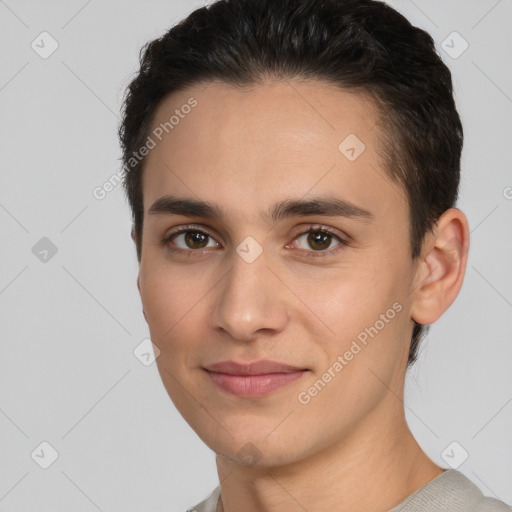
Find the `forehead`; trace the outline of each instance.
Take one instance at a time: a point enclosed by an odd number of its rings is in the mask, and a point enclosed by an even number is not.
[[[404,196],[387,177],[379,151],[379,132],[376,107],[367,96],[345,91],[325,82],[270,81],[242,89],[220,83],[199,84],[165,98],[155,112],[150,134],[155,143],[146,159],[143,181],[145,211],[164,193],[222,203],[226,210],[241,212],[259,209],[285,197],[303,197],[308,194],[321,195],[335,192],[355,203],[373,204],[384,209]]]

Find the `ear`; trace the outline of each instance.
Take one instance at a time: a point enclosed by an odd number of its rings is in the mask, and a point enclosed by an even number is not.
[[[140,275],[138,275],[137,278],[137,287],[142,298],[141,292],[140,283]],[[147,323],[147,319],[146,314],[144,308],[143,309],[143,314],[146,321]]]
[[[448,308],[456,298],[461,288],[465,273],[469,247],[469,229],[467,219],[463,212],[455,208],[450,208],[442,214],[434,228],[434,234],[428,233],[425,239],[413,286],[411,313],[412,319],[421,324],[430,324],[436,321]]]

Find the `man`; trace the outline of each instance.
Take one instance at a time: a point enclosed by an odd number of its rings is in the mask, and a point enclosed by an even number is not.
[[[139,73],[129,86],[120,133],[126,175],[124,184],[133,214],[133,232],[140,268],[137,282],[152,341],[159,348],[158,370],[173,403],[202,440],[216,453],[220,486],[193,510],[236,512],[315,510],[358,511],[510,511],[506,504],[484,496],[461,472],[441,468],[424,453],[407,426],[402,402],[406,368],[414,363],[424,329],[443,314],[459,293],[466,268],[469,232],[466,216],[454,207],[457,195],[463,135],[453,98],[450,72],[436,54],[431,37],[382,2],[331,0],[222,0],[200,9],[145,48]]]

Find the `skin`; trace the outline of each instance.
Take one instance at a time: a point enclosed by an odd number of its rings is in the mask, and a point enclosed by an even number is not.
[[[387,177],[378,148],[379,132],[375,107],[364,95],[347,92],[320,81],[266,81],[245,91],[220,83],[199,84],[165,98],[155,113],[153,128],[164,122],[192,96],[199,103],[148,154],[143,177],[144,221],[140,270],[137,282],[152,341],[161,351],[156,363],[164,385],[175,406],[201,439],[215,452],[222,500],[217,509],[232,512],[321,510],[360,511],[387,511],[443,472],[421,449],[407,426],[404,413],[403,392],[413,320],[426,324],[436,321],[455,299],[463,282],[469,236],[467,220],[459,209],[446,210],[424,242],[421,256],[413,262],[410,256],[408,207],[404,191]],[[309,369],[299,380],[259,398],[241,398],[219,390],[202,367],[222,360],[253,361],[269,359]],[[371,218],[320,215],[287,217],[274,223],[263,215],[273,204],[286,199],[308,199],[314,196],[340,198],[370,212]],[[396,302],[403,308],[305,405],[298,400],[298,394],[309,389],[366,328],[374,325]],[[225,213],[225,220],[148,212],[155,201],[166,194],[216,203]],[[183,234],[162,245],[167,234],[190,223],[209,235],[204,243],[188,242]],[[337,147],[350,134],[355,134],[367,147],[355,161],[349,161]],[[262,253],[250,264],[235,249],[250,235],[261,245]],[[319,246],[308,243],[307,231],[311,223],[334,231]],[[350,243],[341,246],[337,235]]]

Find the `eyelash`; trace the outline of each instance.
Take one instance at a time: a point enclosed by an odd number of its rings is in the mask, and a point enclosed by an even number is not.
[[[338,240],[339,244],[334,249],[314,251],[299,249],[299,251],[303,251],[307,253],[312,253],[307,257],[327,257],[336,254],[346,246],[350,245],[347,241],[331,230],[323,226],[315,225],[309,225],[307,229],[296,236],[293,240],[294,241],[301,237],[310,233],[320,233],[332,236]],[[197,256],[201,256],[205,250],[197,249],[184,249],[172,247],[169,245],[173,238],[181,234],[189,232],[199,233],[207,236],[213,238],[211,235],[198,226],[192,225],[187,225],[172,233],[167,236],[161,241],[161,245],[165,247],[170,251],[174,253],[180,253],[190,257]]]

